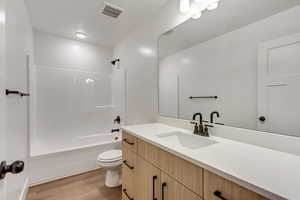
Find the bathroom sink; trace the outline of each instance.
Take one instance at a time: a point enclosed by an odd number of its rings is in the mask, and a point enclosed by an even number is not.
[[[175,132],[170,132],[157,135],[157,137],[173,145],[180,146],[193,150],[194,150],[212,145],[217,143],[217,142],[205,137],[195,135],[191,135],[177,131]]]

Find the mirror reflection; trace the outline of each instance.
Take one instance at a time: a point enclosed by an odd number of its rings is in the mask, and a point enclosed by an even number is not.
[[[217,9],[203,11],[201,17],[197,19],[192,18],[180,25],[164,33],[159,40],[159,109],[160,115],[164,116],[191,120],[194,113],[201,112],[204,120],[216,124],[252,129],[300,137],[300,126],[298,122],[300,115],[300,96],[298,91],[300,86],[300,24],[298,20],[300,16],[300,2],[295,0],[224,0],[219,2]]]

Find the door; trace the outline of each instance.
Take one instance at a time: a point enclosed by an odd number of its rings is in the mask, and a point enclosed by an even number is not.
[[[29,125],[28,114],[28,104],[29,98],[16,92],[28,93],[28,78],[29,56],[32,52],[31,37],[32,32],[27,12],[24,1],[16,0],[0,0],[0,59],[0,121],[0,163],[2,163],[0,168],[2,172],[12,172],[16,174],[6,173],[5,178],[0,180],[0,200],[14,200],[25,199],[25,195],[28,184],[28,177],[23,161],[27,166],[27,160],[29,155],[28,134]],[[6,89],[10,90],[9,94],[6,94]]]
[[[300,94],[298,88],[300,84],[300,58],[299,54],[300,50],[300,34],[297,34],[267,42],[260,45],[259,49],[258,78],[258,129],[264,131],[295,136],[300,136],[300,128],[298,120],[300,117],[300,108],[299,104],[300,100]]]
[[[174,179],[168,176],[167,174],[163,173],[161,175],[161,200],[202,200],[202,198],[194,193],[190,190],[178,182]]]
[[[136,199],[145,200],[160,200],[160,170],[141,158],[139,156],[138,159],[137,171],[136,180]]]
[[[4,0],[0,0],[0,163],[2,160],[6,160],[6,151],[5,153],[6,148],[5,121],[5,109],[6,99],[4,95],[5,85],[5,63],[4,59],[5,55],[4,51],[5,45],[4,40],[5,42],[5,15]],[[4,181],[0,180],[0,199],[6,199],[6,192],[5,185]]]

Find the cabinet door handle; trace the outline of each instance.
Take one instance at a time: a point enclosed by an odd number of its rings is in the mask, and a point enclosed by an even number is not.
[[[133,170],[134,168],[134,167],[129,165],[125,159],[123,162],[129,169]]]
[[[162,200],[165,200],[165,193],[164,195],[165,191],[165,187],[167,186],[167,184],[165,181],[162,185]]]
[[[134,198],[131,198],[127,192],[127,190],[125,189],[123,189],[123,192],[129,200],[134,200]]]
[[[124,140],[123,138],[123,141],[130,145],[134,145],[136,143],[130,142],[125,138]]]
[[[158,177],[156,175],[154,176],[153,177],[153,200],[157,200],[157,198],[155,198],[155,181],[156,181]]]
[[[221,192],[217,190],[217,191],[214,192],[214,195],[223,200],[227,200],[227,199],[223,197]]]

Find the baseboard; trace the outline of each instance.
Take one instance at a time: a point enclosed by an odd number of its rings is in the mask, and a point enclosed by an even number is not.
[[[48,179],[43,180],[36,183],[31,183],[29,187],[31,187],[47,183],[55,181],[69,177],[82,174],[87,173],[98,169],[102,169],[100,167],[96,167],[94,168],[82,171],[80,171],[68,174],[69,175],[60,176]],[[25,198],[24,200],[26,200]]]
[[[20,194],[20,199],[18,200],[26,200],[27,198],[28,191],[29,187],[29,179],[28,177],[25,181],[22,191],[21,196]]]

